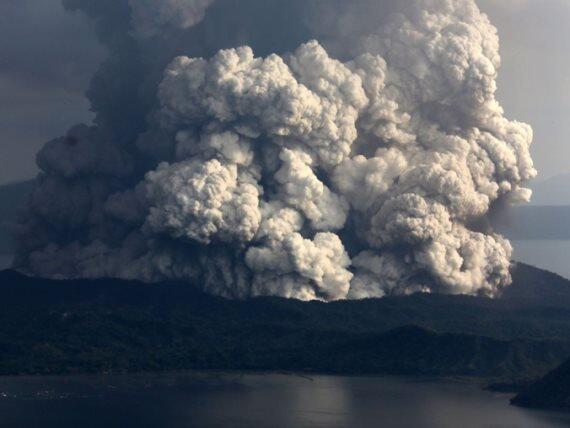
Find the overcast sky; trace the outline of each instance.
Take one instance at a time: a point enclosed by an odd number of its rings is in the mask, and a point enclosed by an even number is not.
[[[83,94],[89,82],[89,78],[104,56],[104,52],[93,36],[85,20],[79,15],[71,15],[64,12],[60,0],[0,0],[0,184],[31,177],[36,174],[35,154],[46,140],[62,134],[71,124],[91,120],[88,103]]]
[[[89,105],[83,95],[91,75],[104,56],[104,52],[93,36],[87,23],[80,15],[71,15],[64,12],[59,0],[0,0],[0,184],[32,177],[37,171],[35,164],[35,154],[44,141],[62,134],[70,125],[91,120]],[[477,0],[499,30],[503,63],[499,84],[499,97],[509,117],[530,123],[535,130],[534,157],[542,179],[558,174],[570,172],[570,146],[566,137],[570,132],[570,121],[567,117],[570,110],[570,24],[570,0]]]

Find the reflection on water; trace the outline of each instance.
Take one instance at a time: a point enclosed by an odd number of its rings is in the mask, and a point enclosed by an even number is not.
[[[534,266],[554,272],[566,278],[570,278],[570,240],[513,240],[512,243],[514,250],[514,259]]]
[[[308,377],[277,375],[200,374],[194,373],[108,377],[14,378],[0,378],[0,404],[1,426],[7,428],[81,428],[100,427],[108,428],[237,427],[259,428],[264,427],[423,427],[427,428],[514,427],[542,428],[570,426],[570,417],[563,414],[522,410],[508,405],[509,396],[482,391],[478,386],[466,383],[410,380],[391,378],[362,378],[322,376]]]

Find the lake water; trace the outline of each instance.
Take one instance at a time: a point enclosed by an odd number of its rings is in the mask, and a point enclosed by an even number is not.
[[[513,240],[512,243],[514,250],[514,259],[531,265],[557,273],[563,277],[570,278],[570,240]]]
[[[143,375],[111,377],[13,378],[0,378],[0,425],[4,428],[173,428],[242,427],[246,428],[317,427],[329,428],[344,427],[476,428],[533,428],[570,427],[570,416],[558,413],[524,410],[508,405],[509,395],[486,392],[474,384],[446,381],[422,381],[397,378],[364,378],[323,376],[305,377],[290,375],[255,375],[186,373],[179,374]]]

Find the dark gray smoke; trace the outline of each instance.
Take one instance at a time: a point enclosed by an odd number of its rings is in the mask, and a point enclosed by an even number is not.
[[[20,246],[16,267],[34,275],[69,278],[110,276],[155,281],[168,279],[187,280],[215,294],[241,298],[259,295],[328,300],[412,293],[416,291],[493,295],[510,281],[511,244],[499,235],[479,232],[475,227],[497,201],[520,202],[531,197],[523,183],[536,175],[529,152],[533,132],[527,124],[507,120],[495,97],[497,72],[500,62],[496,30],[472,0],[98,0],[64,0],[66,8],[87,13],[110,55],[94,77],[88,94],[97,117],[94,124],[73,126],[67,135],[47,143],[37,157],[42,172],[17,230]]]

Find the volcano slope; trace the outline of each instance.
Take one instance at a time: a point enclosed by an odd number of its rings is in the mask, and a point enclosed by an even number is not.
[[[307,302],[270,297],[244,301],[228,300],[204,294],[188,283],[149,284],[110,279],[102,280],[55,281],[30,278],[13,271],[0,271],[0,375],[53,374],[199,369],[218,370],[267,370],[352,374],[382,374],[468,376],[514,381],[533,379],[545,374],[570,356],[570,281],[548,272],[517,263],[513,268],[514,284],[497,299],[478,297],[417,294],[410,296],[327,303]]]
[[[564,364],[549,373],[541,379],[533,383],[511,400],[512,404],[523,407],[549,409],[570,411],[570,360],[567,360]]]

